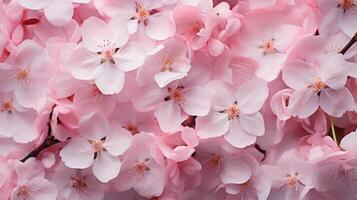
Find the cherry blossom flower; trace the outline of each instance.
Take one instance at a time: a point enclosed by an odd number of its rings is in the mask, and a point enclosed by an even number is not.
[[[61,1],[51,0],[19,0],[19,2],[23,7],[34,10],[38,10],[43,9],[45,15],[48,21],[57,26],[63,26],[67,24],[72,19],[73,13],[73,3],[88,3],[91,1],[89,0],[65,0]]]
[[[105,118],[99,114],[95,113],[81,119],[79,127],[80,136],[72,138],[70,142],[63,148],[60,154],[61,157],[66,166],[75,169],[84,169],[92,166],[93,174],[102,182],[107,182],[116,177],[119,173],[122,162],[118,156],[124,153],[128,149],[131,144],[131,134],[126,130],[116,125],[109,125]]]
[[[125,72],[133,70],[139,67],[143,64],[145,57],[145,53],[137,43],[131,42],[127,43],[129,37],[125,22],[121,17],[117,16],[106,23],[98,18],[92,17],[86,20],[83,24],[82,32],[83,46],[75,49],[68,61],[67,64],[72,74],[76,79],[83,80],[94,80],[95,83],[100,91],[104,94],[112,94],[119,93],[123,88],[125,77]]]
[[[202,138],[209,138],[222,136],[231,144],[236,147],[242,148],[252,144],[256,141],[257,136],[263,136],[265,130],[263,117],[259,112],[265,101],[268,95],[268,89],[265,81],[257,79],[248,81],[243,84],[235,91],[225,85],[217,83],[218,87],[216,91],[220,91],[213,97],[212,104],[212,109],[207,117],[197,117],[197,135]]]
[[[352,96],[348,89],[344,87],[347,77],[346,71],[343,67],[344,61],[342,55],[328,55],[320,57],[320,62],[314,65],[300,60],[290,60],[283,69],[283,80],[288,86],[296,90],[291,96],[289,106],[291,109],[292,114],[301,118],[305,118],[311,116],[319,107],[331,116],[340,117],[348,110],[353,109],[354,101]]]
[[[46,65],[48,61],[46,52],[41,47],[31,40],[26,40],[17,47],[10,55],[5,62],[0,64],[0,76],[1,82],[0,91],[7,92],[14,91],[17,102],[24,107],[38,109],[46,103],[48,90],[47,83],[51,74],[50,75],[50,70]]]

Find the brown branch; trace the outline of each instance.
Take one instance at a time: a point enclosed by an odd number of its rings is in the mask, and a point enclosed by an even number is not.
[[[355,33],[354,37],[351,38],[351,39],[343,48],[339,53],[344,54],[350,49],[357,40],[357,33]]]
[[[43,143],[28,154],[22,159],[21,158],[21,162],[25,162],[28,159],[32,157],[37,157],[40,153],[43,150],[55,144],[60,142],[60,141],[54,138],[52,134],[51,122],[53,113],[54,106],[53,106],[49,115],[48,127],[47,136]]]

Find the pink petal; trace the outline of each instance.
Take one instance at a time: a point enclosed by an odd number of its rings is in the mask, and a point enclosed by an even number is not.
[[[155,112],[154,115],[158,121],[160,128],[165,132],[175,132],[180,126],[183,120],[181,114],[181,110],[179,106],[175,103],[172,101],[165,101],[167,102],[163,102]]]
[[[175,80],[178,80],[183,78],[187,76],[187,73],[175,72],[167,71],[163,71],[165,72],[160,72],[155,75],[154,78],[159,87],[162,88],[169,84],[170,83]]]
[[[260,79],[253,79],[248,81],[247,81],[241,85],[238,89],[237,94],[237,102],[238,106],[241,111],[242,112],[246,114],[252,114],[257,112],[260,110],[268,96],[269,91],[266,82]]]
[[[0,91],[3,92],[8,92],[14,90],[15,86],[15,82],[12,77],[16,74],[16,70],[12,70],[10,67],[12,66],[2,63],[0,65]],[[6,68],[8,69],[3,69]]]
[[[260,113],[256,113],[254,114],[248,115],[242,114],[239,116],[239,120],[242,128],[247,132],[250,134],[257,136],[261,136],[264,135],[265,129],[264,121],[263,117]]]
[[[218,56],[224,51],[225,45],[220,41],[216,39],[210,39],[208,43],[208,46],[207,47],[210,54],[210,55],[214,56]]]
[[[22,6],[26,8],[32,9],[34,10],[38,10],[43,8],[50,2],[52,1],[49,0],[19,0],[18,3]]]
[[[105,149],[107,150],[109,154],[114,156],[118,156],[122,154],[131,146],[132,140],[132,136],[130,132],[120,127],[119,123],[118,122],[118,126],[111,126],[112,130],[110,132],[107,136],[104,145]]]
[[[240,184],[244,183],[249,180],[252,175],[252,173],[248,165],[246,164],[240,159],[230,157],[226,157],[228,158],[224,159],[223,164],[220,175],[221,179],[224,184]]]
[[[163,191],[165,183],[165,178],[162,169],[156,166],[151,166],[151,168],[150,173],[145,173],[140,179],[134,186],[134,190],[143,197],[150,198],[161,195]]]
[[[108,134],[109,128],[108,122],[104,116],[98,113],[92,113],[82,118],[80,122],[79,123],[79,131],[82,136],[83,137],[88,139],[99,140],[103,138]]]
[[[62,160],[67,167],[79,169],[84,169],[89,167],[93,164],[94,158],[94,152],[91,145],[90,144],[87,139],[81,138],[72,138],[70,142],[61,150],[60,155],[62,159]]]
[[[159,13],[154,15],[149,18],[146,30],[147,35],[152,39],[157,40],[164,40],[174,35],[175,33],[175,25],[173,20],[169,14],[170,13],[160,12]]]
[[[298,60],[292,60],[285,65],[282,70],[282,78],[287,85],[291,88],[297,90],[305,88],[310,84],[312,83],[314,79],[317,74],[315,67],[305,62]]]
[[[33,178],[35,179],[29,181],[25,186],[28,187],[29,191],[29,197],[30,195],[33,199],[40,200],[56,200],[57,196],[57,189],[55,185],[47,180],[43,178]],[[13,191],[11,195],[11,200],[23,200],[28,198],[24,197],[26,196],[20,195],[20,192],[19,187],[16,187]]]
[[[199,116],[196,120],[196,134],[201,138],[207,138],[218,137],[223,135],[228,131],[229,127],[229,122],[227,114],[216,112],[211,112],[208,116],[200,117]]]
[[[324,90],[321,91],[320,100],[320,105],[322,109],[323,110],[328,114],[331,116],[337,117],[341,117],[346,111],[353,110],[354,106],[354,100],[352,95],[348,89],[344,87],[343,88],[337,89],[332,89],[328,88]]]
[[[32,108],[36,109],[40,106],[42,106],[46,103],[47,99],[47,91],[49,89],[40,84],[33,83],[26,87],[19,88],[15,90],[15,92],[16,100],[23,106],[28,108]]]
[[[167,94],[164,90],[159,88],[155,85],[149,85],[149,86],[141,88],[142,92],[136,94],[132,99],[134,108],[139,111],[142,112],[147,112],[158,108],[158,107],[163,101]]]
[[[181,133],[182,140],[189,146],[194,147],[196,147],[199,143],[199,141],[197,137],[194,129],[186,127],[184,127]]]
[[[347,78],[347,71],[345,68],[345,63],[344,57],[340,54],[328,54],[324,56],[323,56],[321,60],[320,67],[320,72],[321,78],[328,86],[329,87],[333,89],[337,89],[342,87],[346,84]]]
[[[96,73],[96,69],[98,65],[99,65],[101,60],[99,56],[94,53],[91,52],[82,47],[79,48],[73,51],[69,59],[66,64],[69,69],[71,73],[76,79],[83,80],[93,80]]]
[[[102,152],[98,154],[98,158],[94,161],[92,169],[93,169],[93,173],[100,182],[106,183],[118,176],[121,166],[121,162],[118,157],[112,156],[105,152]]]
[[[243,148],[252,144],[256,141],[256,136],[251,135],[244,130],[241,126],[239,120],[232,120],[231,124],[230,122],[230,127],[228,131],[224,136],[225,140],[230,144],[235,147],[239,148]]]
[[[134,70],[141,66],[144,62],[145,60],[146,54],[142,47],[138,44],[134,43],[129,43],[129,44],[119,50],[118,54],[114,58],[116,65],[118,68],[125,72]]]
[[[356,26],[357,28],[357,23],[356,19],[357,15],[354,9],[347,9],[342,15],[339,20],[339,25],[343,32],[347,34],[348,36],[353,37],[354,37],[354,35],[357,31]]]
[[[111,95],[119,93],[123,88],[124,84],[125,78],[124,72],[117,68],[107,63],[100,66],[99,65],[98,73],[95,77],[95,83],[100,91],[104,94],[107,95]]]
[[[343,137],[340,143],[341,148],[343,148],[345,150],[353,152],[356,152],[357,150],[356,141],[357,143],[357,132],[352,132],[347,135]]]
[[[289,101],[289,105],[288,107],[291,111],[292,115],[297,116],[302,119],[310,116],[314,113],[315,113],[319,106],[319,98],[315,92],[314,90],[306,89],[302,89],[304,90],[299,90],[294,92],[291,96]]]
[[[185,90],[183,102],[180,103],[180,104],[182,108],[187,114],[195,116],[204,116],[208,114],[210,110],[211,106],[210,105],[210,100],[208,95],[206,94],[208,93],[206,89],[202,87],[198,86],[191,86]]]
[[[63,0],[59,1],[50,1],[50,3],[45,7],[44,8],[44,12],[46,17],[48,21],[57,26],[63,26],[69,23],[72,18],[73,14],[73,6],[71,1],[69,0]]]
[[[109,22],[107,26],[108,26],[108,30],[111,35],[111,37],[106,39],[110,40],[114,44],[116,44],[113,46],[118,48],[123,46],[127,42],[129,38],[129,34],[127,26],[127,21],[124,19],[119,15],[115,15]]]

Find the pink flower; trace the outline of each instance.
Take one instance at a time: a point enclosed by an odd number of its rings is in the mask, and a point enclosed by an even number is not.
[[[124,160],[121,171],[119,175],[115,181],[115,186],[118,191],[124,191],[128,190],[132,188],[142,196],[148,198],[156,197],[161,195],[163,191],[165,183],[165,172],[163,171],[162,162],[163,162],[162,157],[155,152],[155,142],[154,138],[151,134],[145,133],[141,133],[134,136],[133,143],[130,149],[125,153],[126,155]]]
[[[41,165],[39,165],[35,159],[31,159],[24,163],[19,163],[15,164],[15,169],[17,173],[18,177],[16,183],[16,187],[13,189],[10,200],[25,200],[29,199],[48,200],[57,200],[57,189],[55,185],[46,179],[44,177],[44,170]]]
[[[39,109],[47,102],[48,84],[47,86],[48,80],[51,75],[50,70],[47,66],[48,62],[47,55],[43,48],[37,45],[34,41],[26,40],[15,49],[12,52],[5,62],[0,64],[0,91],[7,92],[14,91],[16,100],[23,106],[29,108]]]
[[[217,87],[214,88],[217,92],[213,98],[212,103],[212,108],[208,116],[197,118],[197,135],[202,138],[208,138],[224,136],[225,140],[235,147],[242,148],[252,144],[256,141],[257,136],[261,136],[264,135],[265,130],[263,117],[259,112],[268,96],[268,88],[265,81],[258,79],[253,79],[244,83],[236,90],[228,86],[217,83]]]
[[[102,182],[107,182],[114,178],[119,174],[120,168],[122,163],[118,156],[123,154],[131,145],[131,134],[126,130],[115,124],[109,124],[102,115],[95,113],[82,118],[79,125],[80,137],[73,137],[69,143],[62,149],[60,155],[66,166],[76,169],[84,169],[92,166],[93,174]]]
[[[57,26],[63,26],[70,22],[72,18],[73,14],[73,7],[72,3],[88,3],[91,1],[89,0],[63,0],[59,1],[53,0],[19,0],[19,2],[23,7],[34,10],[38,10],[43,9],[45,15],[48,21]]]
[[[37,117],[37,113],[34,109],[30,108],[26,108],[20,105],[16,100],[13,94],[9,93],[0,93],[0,135],[4,137],[11,138],[16,142],[23,143],[27,143],[32,141],[39,136],[40,132],[36,126],[35,123]]]
[[[357,16],[356,12],[357,4],[356,0],[331,0],[327,1],[321,0],[317,0],[316,3],[321,12],[322,18],[320,25],[322,30],[328,32],[336,31],[336,25],[345,33],[352,38],[357,30],[357,23],[355,19]]]
[[[185,77],[191,68],[188,49],[185,41],[180,38],[176,37],[168,40],[163,44],[164,46],[160,51],[149,57],[147,59],[142,67],[138,70],[137,78],[139,85],[143,86],[152,81],[155,80],[159,87],[164,87],[170,83],[175,80],[181,79]]]
[[[165,132],[175,132],[180,127],[181,123],[185,120],[185,116],[189,115],[196,116],[203,116],[207,115],[210,109],[210,104],[206,88],[202,86],[186,80],[171,82],[170,84],[163,88],[159,88],[155,85],[149,85],[142,88],[142,90],[147,92],[137,94],[133,99],[133,104],[135,109],[142,112],[155,111],[154,115],[158,121],[160,128]]]
[[[131,42],[127,43],[129,36],[125,21],[120,17],[118,16],[113,18],[107,23],[95,17],[92,17],[86,20],[83,24],[82,33],[83,47],[79,47],[73,51],[73,52],[67,63],[68,66],[72,74],[76,79],[83,80],[94,80],[95,83],[100,91],[104,94],[112,94],[119,93],[123,88],[125,77],[125,72],[134,70],[143,64],[145,57],[145,53],[138,44]]]
[[[278,120],[286,120],[290,118],[292,116],[288,107],[289,103],[289,100],[294,90],[290,89],[283,89],[276,93],[271,99],[270,105],[273,113],[280,119]]]
[[[329,55],[321,55],[317,62],[311,64],[297,59],[288,61],[284,67],[282,77],[285,83],[291,88],[295,89],[295,92],[290,96],[289,107],[293,115],[302,118],[306,118],[312,115],[319,107],[328,114],[335,117],[340,117],[348,110],[353,110],[354,101],[350,92],[344,85],[346,84],[347,76],[346,71],[343,65],[344,61],[343,56],[335,54]]]
[[[138,0],[134,1],[130,0],[109,0],[111,1],[96,0],[95,5],[100,8],[106,15],[111,16],[120,15],[125,18],[128,22],[129,32],[133,33],[142,28],[145,30],[146,35],[150,38],[154,40],[164,40],[174,35],[175,33],[175,25],[173,20],[169,11],[164,10],[164,6],[162,0],[154,0],[150,1],[142,0]]]
[[[280,18],[285,17],[280,13],[275,13],[264,11],[253,12],[246,16],[245,20],[242,21],[241,33],[236,43],[233,43],[233,50],[240,55],[254,59],[258,64],[258,68],[256,72],[257,77],[267,81],[271,81],[277,78],[280,72],[286,58],[286,54],[288,50],[301,35],[301,27],[285,22]]]
[[[70,169],[63,166],[60,166],[54,173],[53,177],[53,181],[56,185],[58,189],[59,194],[58,195],[57,200],[66,200],[70,199],[73,200],[81,200],[85,199],[90,200],[100,200],[104,198],[104,191],[101,184],[100,184],[89,170],[84,170]]]

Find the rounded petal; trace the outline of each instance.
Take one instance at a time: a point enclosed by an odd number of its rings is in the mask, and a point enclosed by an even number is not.
[[[26,8],[32,9],[35,10],[41,9],[45,7],[50,1],[51,0],[18,0],[18,3],[22,6]]]
[[[282,70],[282,78],[286,85],[296,90],[307,88],[313,81],[317,74],[315,67],[305,62],[298,60],[292,60],[285,65]]]
[[[248,115],[242,114],[239,116],[239,120],[242,128],[247,132],[250,134],[257,136],[261,136],[264,135],[265,129],[263,116],[259,113],[255,113],[255,114]]]
[[[165,132],[175,132],[180,126],[182,122],[181,110],[179,106],[175,103],[171,101],[167,101],[160,104],[159,108],[155,111],[154,115],[158,121],[160,128]]]
[[[353,37],[354,37],[354,35],[357,31],[357,24],[356,17],[357,17],[356,13],[354,9],[348,9],[343,13],[341,18],[339,18],[339,25],[343,32],[347,34],[348,36]]]
[[[129,34],[127,26],[127,21],[123,19],[120,15],[116,15],[109,21],[108,26],[107,24],[109,30],[106,30],[113,35],[109,38],[113,43],[115,45],[113,46],[118,48],[123,46],[128,40],[129,38]]]
[[[89,167],[93,164],[94,158],[94,150],[93,152],[92,147],[90,144],[87,139],[81,138],[74,138],[61,150],[60,155],[62,159],[62,160],[67,167],[79,169],[84,169]]]
[[[237,103],[240,110],[242,112],[246,114],[252,114],[257,112],[260,110],[268,96],[269,90],[266,82],[260,79],[253,79],[244,83],[238,88],[237,95]]]
[[[141,66],[144,62],[145,60],[146,54],[142,47],[138,44],[134,43],[130,43],[121,49],[120,49],[117,55],[115,55],[114,59],[117,67],[123,71],[125,72],[134,70]]]
[[[182,108],[187,114],[195,116],[204,116],[208,114],[210,110],[211,106],[210,105],[210,100],[208,95],[206,94],[208,93],[205,88],[198,86],[191,86],[185,90],[183,102],[180,103],[180,104]]]
[[[337,89],[342,87],[346,84],[347,78],[347,70],[345,67],[346,63],[342,54],[328,54],[325,56],[323,56],[320,65],[320,72],[321,78],[330,88]]]
[[[221,179],[224,184],[240,184],[244,183],[249,180],[252,175],[252,173],[248,165],[244,163],[244,161],[240,159],[230,157],[226,157],[223,162],[223,164],[220,175]]]
[[[95,83],[100,91],[104,94],[107,95],[111,95],[119,93],[123,88],[125,79],[125,75],[124,72],[110,64],[104,64],[100,66],[100,69],[98,69],[98,73],[95,77]]]
[[[44,105],[46,103],[47,99],[47,88],[42,85],[38,84],[32,84],[26,87],[16,89],[15,92],[16,100],[23,106],[28,108],[32,108],[36,109],[40,106]]]
[[[183,78],[187,76],[187,73],[175,72],[167,71],[163,71],[165,72],[160,72],[155,75],[154,78],[159,87],[162,88],[166,86],[170,83],[175,80],[178,80]]]
[[[141,88],[141,92],[136,94],[132,99],[133,105],[135,109],[141,112],[146,112],[151,111],[157,109],[159,105],[163,102],[167,94],[164,90],[159,88],[155,85],[149,85],[149,86]]]
[[[93,113],[82,118],[80,122],[79,123],[79,131],[82,136],[87,139],[90,139],[99,140],[103,138],[108,134],[109,128],[108,122],[104,116],[98,113]]]
[[[200,117],[199,116],[196,120],[196,134],[201,138],[207,138],[218,137],[223,135],[228,131],[229,127],[229,122],[227,114],[223,113],[215,112],[211,112],[208,116]]]
[[[0,91],[3,92],[8,92],[14,90],[15,86],[15,83],[12,77],[13,77],[15,73],[16,75],[16,71],[14,70],[2,69],[0,65]]]
[[[73,14],[73,6],[71,1],[69,0],[62,0],[60,1],[50,1],[50,3],[44,8],[44,12],[46,17],[49,22],[57,26],[63,26],[69,23],[72,18]]]
[[[112,156],[105,152],[102,152],[98,154],[98,158],[94,161],[93,168],[92,166],[93,173],[100,182],[106,183],[118,176],[121,166],[121,162],[118,157]]]
[[[160,196],[162,194],[165,184],[165,177],[162,169],[158,167],[152,166],[150,171],[149,172],[144,174],[141,178],[134,186],[134,190],[138,192],[138,194],[139,194],[144,197],[151,198],[156,196]]]
[[[315,91],[308,89],[302,89],[304,90],[299,90],[294,92],[291,96],[289,100],[289,104],[288,109],[291,110],[291,114],[295,116],[297,116],[302,119],[310,116],[314,113],[315,113],[319,106],[319,98]]]
[[[230,127],[228,131],[224,136],[224,139],[233,146],[239,148],[243,148],[248,146],[252,144],[256,141],[256,136],[251,135],[248,133],[242,128],[240,123],[239,120],[234,120],[230,123]]]
[[[357,151],[357,144],[356,146],[357,138],[357,132],[352,132],[347,135],[343,137],[340,143],[341,148],[343,148],[343,149],[348,151],[355,152]]]
[[[104,145],[105,149],[107,150],[109,154],[114,156],[118,156],[122,154],[131,146],[132,140],[132,136],[130,132],[125,129],[124,129],[119,126],[114,128],[113,128],[107,136]]]
[[[100,64],[101,60],[96,54],[89,51],[82,47],[79,48],[73,51],[69,59],[66,64],[69,69],[71,73],[76,79],[83,80],[90,80],[94,79],[94,78],[96,71],[97,66]]]
[[[346,111],[354,109],[353,108],[355,103],[352,95],[348,89],[344,87],[343,88],[337,89],[329,89],[329,88],[322,91],[321,90],[320,101],[320,105],[322,109],[323,110],[328,114],[331,116],[337,117],[341,117]]]
[[[164,40],[174,35],[175,33],[175,25],[173,20],[169,14],[170,13],[161,12],[159,13],[154,15],[149,18],[146,30],[147,35],[152,39],[157,40]]]
[[[58,192],[56,187],[54,184],[47,180],[43,178],[35,178],[24,185],[29,188],[29,195],[32,199],[41,200],[56,200]],[[11,196],[11,200],[20,200],[27,199],[26,197],[20,194],[21,190],[20,191],[20,187],[16,187],[12,192]]]

